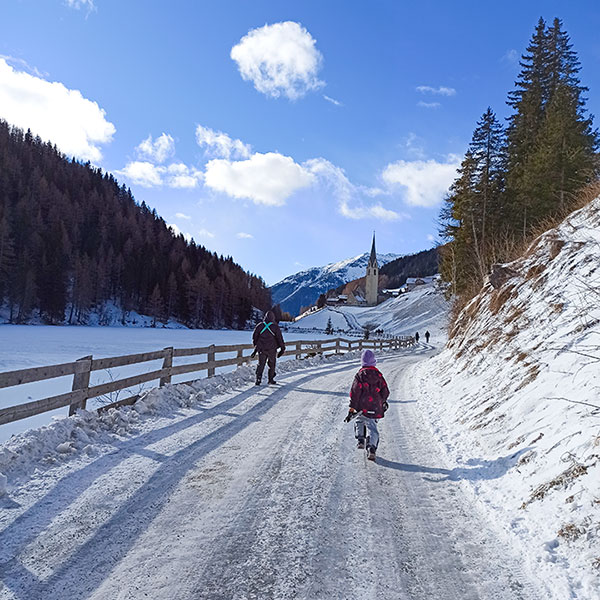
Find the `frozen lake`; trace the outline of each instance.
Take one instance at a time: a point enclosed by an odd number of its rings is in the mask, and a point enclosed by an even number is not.
[[[166,329],[110,327],[0,325],[0,372],[5,371],[70,362],[89,355],[98,358],[153,351],[171,346],[178,348],[251,343],[252,331]],[[69,376],[0,390],[0,408],[70,391],[73,377]],[[67,407],[9,424],[0,426],[0,443],[16,433],[48,423],[54,417],[65,417],[68,411]],[[161,367],[161,361],[154,361],[136,365],[92,373],[90,384],[94,385],[107,381],[157,369]],[[324,334],[284,333],[284,340],[289,341],[327,338]],[[176,363],[204,361],[206,356],[199,355],[188,359],[178,359]],[[113,395],[87,405],[92,407],[118,399]],[[120,392],[119,399],[140,392],[139,386],[134,389]],[[172,378],[174,383],[195,378],[195,373]],[[220,368],[217,372],[232,370],[234,366]],[[154,387],[159,382],[148,382],[145,387]],[[217,358],[222,359],[230,355],[220,354]],[[196,376],[203,377],[207,374],[203,371]]]

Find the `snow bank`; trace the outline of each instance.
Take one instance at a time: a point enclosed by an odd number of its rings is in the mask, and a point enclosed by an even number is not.
[[[249,382],[254,382],[255,366],[243,366],[234,371],[206,379],[199,379],[188,383],[174,384],[148,390],[133,406],[114,409],[101,413],[80,410],[73,417],[57,419],[48,426],[28,430],[13,437],[0,446],[0,496],[8,490],[50,468],[58,466],[65,461],[114,451],[114,443],[132,436],[142,430],[152,429],[155,419],[168,419],[182,409],[198,407],[205,401],[217,395],[248,386]],[[279,375],[296,370],[317,367],[349,359],[359,361],[361,352],[356,351],[345,354],[324,356],[278,362],[277,369]]]
[[[511,467],[503,477],[473,481],[472,489],[482,508],[492,513],[509,540],[521,542],[525,556],[551,577],[557,567],[563,569],[571,580],[575,595],[557,589],[557,597],[600,598],[600,347],[600,197],[584,208],[574,213],[557,228],[541,235],[522,258],[502,267],[495,288],[488,282],[460,315],[447,348],[436,357],[417,366],[414,372],[414,394],[421,398],[433,428],[457,461],[475,460]]]

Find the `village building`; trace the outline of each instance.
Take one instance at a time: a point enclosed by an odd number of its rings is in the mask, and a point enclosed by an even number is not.
[[[369,260],[366,271],[365,289],[367,306],[376,306],[378,302],[378,291],[379,269],[377,261],[375,246],[375,232],[373,236],[372,246]]]

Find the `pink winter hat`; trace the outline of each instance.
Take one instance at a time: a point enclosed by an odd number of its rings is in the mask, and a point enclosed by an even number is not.
[[[374,367],[377,361],[373,351],[369,349],[362,351],[361,361],[362,367]]]

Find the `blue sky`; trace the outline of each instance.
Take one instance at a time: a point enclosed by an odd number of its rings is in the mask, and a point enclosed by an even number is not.
[[[539,17],[562,19],[582,63],[581,81],[590,88],[588,107],[593,114],[600,114],[600,3],[537,1],[500,3],[429,1],[423,2],[331,0],[293,2],[100,0],[2,0],[0,7],[0,117],[52,140],[65,152],[107,169],[177,229],[219,254],[230,255],[245,268],[264,277],[269,285],[303,268],[340,260],[369,250],[372,232],[376,230],[378,251],[405,254],[433,246],[440,203],[481,114],[490,105],[501,118],[508,115],[505,99],[519,70],[518,57],[524,51]]]

